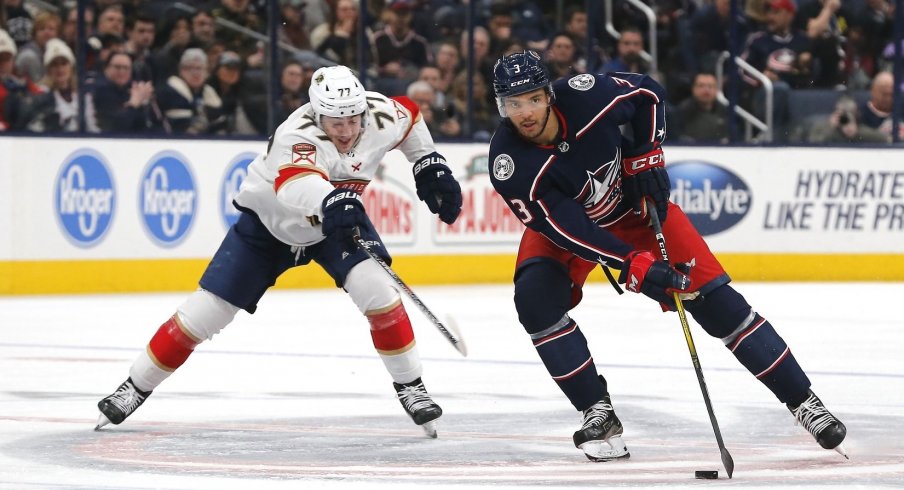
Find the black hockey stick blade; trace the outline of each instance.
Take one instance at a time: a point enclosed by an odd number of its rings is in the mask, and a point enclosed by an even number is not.
[[[382,258],[370,249],[362,238],[358,234],[354,238],[357,245],[374,261],[381,267],[427,318],[446,338],[462,356],[467,357],[467,347],[457,327],[457,325],[451,317],[447,317],[448,326],[439,321],[439,320],[420,299]]]

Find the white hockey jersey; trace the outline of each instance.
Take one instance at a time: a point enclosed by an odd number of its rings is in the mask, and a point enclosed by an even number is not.
[[[323,198],[336,187],[348,188],[361,193],[374,176],[383,157],[389,151],[398,147],[412,163],[435,150],[434,143],[415,103],[406,97],[386,97],[378,93],[367,91],[366,96],[369,106],[366,123],[358,142],[350,152],[341,154],[315,122],[315,115],[309,103],[294,111],[277,129],[267,153],[258,156],[252,163],[235,199],[236,203],[255,212],[273,236],[285,243],[294,246],[309,246],[324,239],[321,229],[322,211],[321,206]]]

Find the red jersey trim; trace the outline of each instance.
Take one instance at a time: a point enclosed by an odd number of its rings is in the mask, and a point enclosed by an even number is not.
[[[303,165],[305,166],[287,166],[280,169],[277,177],[274,182],[274,191],[278,192],[283,185],[292,180],[310,175],[318,175],[329,182],[329,178],[324,170],[313,166]]]

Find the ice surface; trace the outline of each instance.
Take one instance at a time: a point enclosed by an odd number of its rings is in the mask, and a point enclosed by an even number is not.
[[[256,315],[240,314],[232,325],[204,345],[125,423],[95,433],[96,402],[124,381],[132,361],[185,294],[0,297],[0,488],[171,488],[175,489],[272,488],[437,488],[752,487],[900,488],[904,483],[904,362],[904,323],[900,311],[904,283],[821,284],[736,284],[755,308],[775,325],[813,381],[813,389],[847,426],[849,462],[833,451],[822,450],[768,391],[745,372],[723,346],[693,323],[694,339],[724,439],[736,463],[734,479],[727,481],[677,316],[661,313],[653,302],[635,294],[619,297],[607,285],[589,285],[583,303],[572,312],[588,339],[597,366],[606,376],[632,458],[624,462],[590,463],[570,440],[581,419],[549,378],[514,313],[511,286],[415,287],[417,294],[439,317],[454,315],[471,353],[463,359],[412,305],[408,305],[423,360],[425,385],[445,411],[436,440],[427,439],[401,410],[388,377],[373,350],[366,322],[341,290],[273,291],[265,296]],[[720,470],[720,480],[694,480],[694,470]]]

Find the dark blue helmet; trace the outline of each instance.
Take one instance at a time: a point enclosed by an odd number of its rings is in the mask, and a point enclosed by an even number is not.
[[[525,51],[508,55],[498,60],[494,67],[494,74],[493,87],[497,102],[500,106],[500,113],[505,117],[501,104],[501,98],[530,92],[539,88],[546,88],[554,101],[554,96],[548,71],[543,63],[539,54],[531,50]]]

